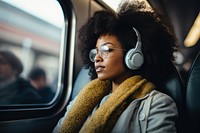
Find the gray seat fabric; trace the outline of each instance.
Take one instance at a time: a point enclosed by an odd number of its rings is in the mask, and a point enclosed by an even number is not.
[[[74,87],[73,87],[71,99],[74,99],[79,92],[85,85],[91,81],[90,78],[89,74],[87,73],[89,73],[89,69],[86,69],[84,66],[80,71],[78,75],[74,84]]]

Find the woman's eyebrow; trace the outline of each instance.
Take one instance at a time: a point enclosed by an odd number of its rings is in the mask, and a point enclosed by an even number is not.
[[[114,47],[114,44],[110,42],[107,42],[100,45],[103,46],[109,44],[113,45]],[[97,49],[99,47],[94,47]]]
[[[107,42],[103,44],[100,46],[109,44],[114,45],[114,44],[110,42]]]

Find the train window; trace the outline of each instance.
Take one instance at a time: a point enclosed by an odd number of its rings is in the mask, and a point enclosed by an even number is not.
[[[22,0],[1,0],[0,3],[0,72],[0,106],[11,105],[44,104],[52,102],[55,97],[59,92],[58,85],[59,62],[62,58],[60,54],[63,53],[61,50],[62,37],[64,32],[65,27],[64,22],[64,17],[61,6],[58,2],[54,0],[42,1],[28,1],[26,2]]]

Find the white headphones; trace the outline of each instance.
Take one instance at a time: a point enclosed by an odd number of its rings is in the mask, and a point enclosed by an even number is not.
[[[141,40],[141,36],[139,32],[133,27],[134,32],[135,31],[137,38],[137,42],[135,48],[129,50],[126,55],[125,58],[125,62],[128,68],[132,70],[134,70],[139,69],[142,65],[144,61],[144,59],[143,54],[141,49],[142,45]]]

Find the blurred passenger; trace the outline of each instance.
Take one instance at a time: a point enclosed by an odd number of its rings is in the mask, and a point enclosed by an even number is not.
[[[0,97],[0,104],[8,105],[9,104],[30,104],[39,103],[41,98],[35,90],[28,81],[19,76],[23,70],[23,66],[20,60],[12,53],[10,51],[0,50],[0,92],[1,90]]]
[[[46,103],[51,101],[54,96],[54,94],[51,88],[47,83],[46,74],[44,70],[41,68],[37,67],[35,68],[34,68],[30,71],[29,76],[30,82],[36,89],[42,98],[42,102]]]

